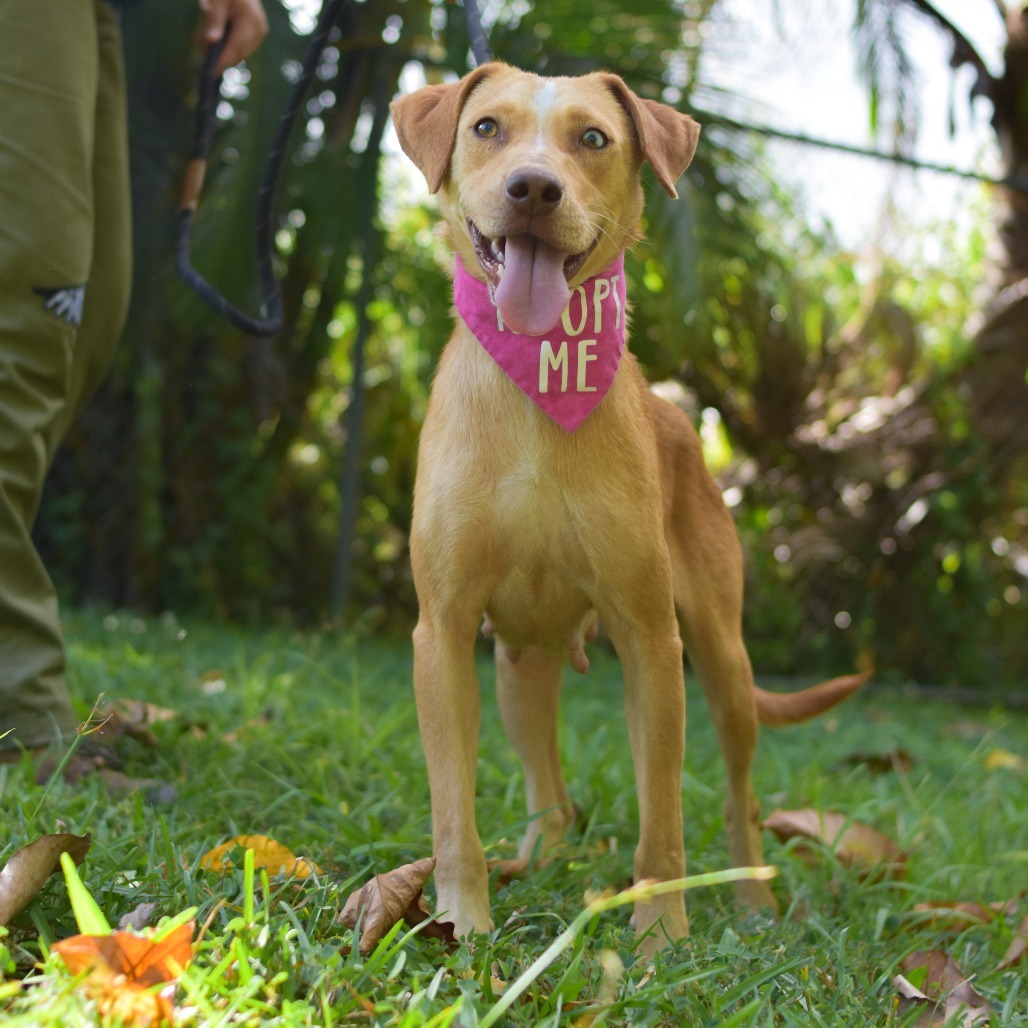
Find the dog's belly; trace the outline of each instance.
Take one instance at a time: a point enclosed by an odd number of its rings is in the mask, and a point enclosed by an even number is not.
[[[493,592],[486,610],[486,616],[496,636],[511,649],[520,649],[531,646],[553,652],[561,652],[580,644],[584,631],[594,618],[592,603],[584,590],[568,580],[552,567],[538,565],[513,567]]]

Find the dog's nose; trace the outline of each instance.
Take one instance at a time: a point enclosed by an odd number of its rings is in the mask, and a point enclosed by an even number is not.
[[[506,192],[508,199],[516,206],[530,213],[547,213],[552,210],[561,202],[563,195],[563,186],[561,180],[552,172],[544,168],[532,167],[525,167],[513,171],[507,179]]]

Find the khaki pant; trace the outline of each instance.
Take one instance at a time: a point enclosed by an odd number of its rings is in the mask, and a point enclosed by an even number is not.
[[[0,737],[0,747],[42,745],[74,732],[76,722],[64,677],[64,655],[55,590],[30,538],[45,478],[59,441],[105,372],[124,321],[130,285],[130,202],[121,39],[116,14],[104,0],[0,0]]]

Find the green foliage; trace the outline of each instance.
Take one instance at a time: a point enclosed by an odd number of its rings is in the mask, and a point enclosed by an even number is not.
[[[288,327],[274,343],[244,339],[174,281],[170,253],[175,193],[188,147],[192,12],[180,5],[144,4],[125,11],[136,212],[136,288],[130,322],[112,373],[57,460],[38,528],[41,551],[67,596],[156,609],[203,610],[233,619],[317,622],[328,611],[335,567],[350,563],[350,626],[407,627],[415,607],[406,550],[418,433],[437,356],[450,330],[449,256],[432,228],[434,216],[418,175],[390,151],[382,159],[367,139],[413,61],[430,81],[467,70],[467,39],[462,6],[422,0],[348,5],[291,145],[275,238]],[[1028,670],[1028,645],[1021,630],[1027,495],[1002,429],[982,435],[983,412],[1011,369],[987,361],[973,341],[986,276],[988,231],[937,226],[930,257],[911,231],[907,246],[871,265],[841,250],[829,232],[812,231],[755,137],[708,125],[674,202],[647,178],[646,240],[628,256],[634,348],[653,379],[693,414],[735,512],[749,558],[747,632],[758,668],[832,674],[862,662],[896,678],[1011,686]],[[497,57],[554,75],[610,67],[642,94],[689,108],[701,121],[716,92],[704,78],[703,40],[717,4],[649,0],[631,5],[603,0],[588,9],[569,3],[500,5],[490,38]],[[265,151],[307,37],[296,32],[297,10],[270,1],[271,36],[243,71],[227,78],[219,134],[195,231],[194,263],[236,302],[255,307],[251,215]],[[904,104],[901,23],[878,1],[859,7],[867,39],[881,22],[895,54],[883,52],[875,81]],[[343,467],[356,459],[359,485],[355,511],[341,511]],[[364,431],[351,439],[348,420],[358,386],[364,390]],[[349,551],[339,529],[351,513],[355,528]],[[359,339],[364,365],[357,383],[352,372]],[[994,214],[983,202],[976,218],[983,227]],[[1025,336],[1020,307],[1011,327]]]

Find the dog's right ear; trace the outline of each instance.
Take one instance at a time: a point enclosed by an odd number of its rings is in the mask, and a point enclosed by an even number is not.
[[[458,123],[462,109],[471,91],[489,74],[502,66],[498,61],[481,65],[455,83],[451,83],[427,86],[394,101],[390,106],[395,130],[402,149],[425,176],[431,193],[437,192],[445,178],[455,143]]]

